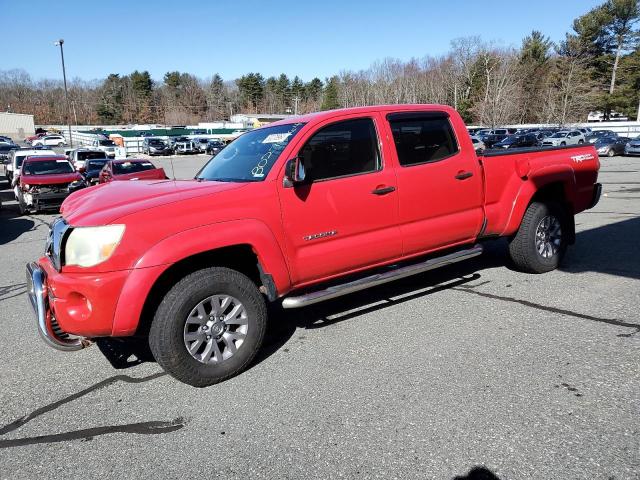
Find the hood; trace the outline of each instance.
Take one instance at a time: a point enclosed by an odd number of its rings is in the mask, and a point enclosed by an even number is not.
[[[225,182],[214,182],[191,180],[161,180],[149,181],[139,180],[128,182],[111,182],[80,190],[69,196],[64,202],[60,211],[69,224],[76,226],[92,226],[109,224],[124,216],[144,210],[201,196],[216,194],[244,187],[248,184]]]
[[[75,172],[73,173],[60,174],[42,175],[26,175],[24,174],[20,175],[20,180],[22,184],[39,185],[45,185],[69,183],[83,178],[79,173]]]

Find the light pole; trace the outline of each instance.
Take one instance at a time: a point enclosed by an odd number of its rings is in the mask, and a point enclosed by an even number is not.
[[[65,40],[61,39],[53,43],[55,46],[59,46],[60,48],[62,67],[63,73],[63,77],[65,93],[65,99],[67,107],[67,117],[69,133],[69,143],[72,148],[73,146],[72,134],[71,127],[71,120],[70,105],[69,103],[67,86],[65,65],[64,61],[63,44]]]

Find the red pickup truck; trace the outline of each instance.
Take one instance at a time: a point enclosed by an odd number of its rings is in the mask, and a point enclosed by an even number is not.
[[[29,295],[37,315],[39,330],[46,343],[61,350],[78,350],[100,336],[115,342],[126,337],[146,339],[157,362],[175,378],[194,386],[208,386],[240,372],[251,362],[262,343],[267,319],[267,302],[280,302],[283,308],[301,307],[479,255],[483,251],[479,241],[488,237],[507,236],[511,260],[525,272],[539,273],[555,269],[575,237],[574,215],[595,205],[600,195],[598,155],[592,146],[515,149],[477,156],[461,117],[451,107],[436,105],[400,105],[354,108],[294,117],[243,134],[204,166],[195,179],[117,182],[73,193],[62,206],[62,217],[53,222],[43,258],[27,267]]]

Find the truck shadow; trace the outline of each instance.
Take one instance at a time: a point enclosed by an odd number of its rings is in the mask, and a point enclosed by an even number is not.
[[[17,217],[18,214],[17,207],[15,212],[11,211],[7,211],[7,207],[3,207],[2,211],[0,211],[0,245],[7,244],[17,239],[24,233],[33,229],[35,225],[34,221],[28,218],[21,217]]]
[[[298,329],[316,329],[330,326],[359,316],[467,284],[482,279],[478,271],[499,267],[504,268],[506,259],[504,252],[505,246],[498,241],[491,241],[486,244],[484,254],[471,260],[385,284],[355,293],[299,309],[283,309],[279,304],[271,306],[269,314],[270,320],[264,343],[252,366],[259,364],[285,345]]]
[[[636,279],[640,279],[640,249],[639,245],[640,235],[640,217],[635,217],[576,233],[576,244],[570,247],[560,270],[572,273],[595,272]]]

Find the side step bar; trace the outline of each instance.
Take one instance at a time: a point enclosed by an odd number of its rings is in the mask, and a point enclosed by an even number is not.
[[[385,283],[445,266],[478,256],[484,251],[482,245],[476,245],[471,248],[428,260],[421,263],[413,264],[382,273],[372,275],[346,283],[332,286],[325,289],[312,292],[303,295],[290,297],[285,298],[282,303],[283,308],[292,309],[306,306],[355,292]]]

